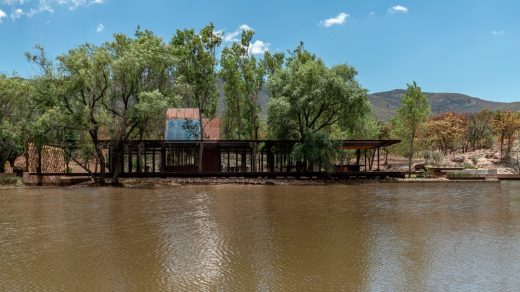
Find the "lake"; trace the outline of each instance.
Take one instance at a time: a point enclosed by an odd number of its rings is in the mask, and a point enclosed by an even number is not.
[[[518,291],[520,287],[520,182],[500,183],[416,183],[312,186],[249,186],[241,185],[195,186],[149,189],[80,188],[0,189],[0,291],[300,291],[452,291],[483,290]]]

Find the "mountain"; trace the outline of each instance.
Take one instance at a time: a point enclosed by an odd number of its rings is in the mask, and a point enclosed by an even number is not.
[[[503,110],[520,111],[520,102],[506,103],[489,101],[467,95],[455,93],[431,93],[425,92],[429,99],[433,114],[448,112],[469,113],[479,112],[485,109],[492,110]],[[400,102],[401,96],[407,91],[400,89],[390,91],[375,93],[368,95],[372,106],[372,110],[378,119],[385,121],[390,120],[400,106]],[[260,107],[262,110],[261,115],[262,119],[267,117],[267,105],[270,94],[265,84],[261,91],[259,101]],[[219,102],[217,111],[220,115],[225,111],[223,83],[220,79],[216,83],[219,91]]]
[[[492,110],[503,110],[520,111],[520,102],[506,103],[489,101],[467,95],[455,93],[425,93],[429,99],[433,114],[448,112],[471,113],[478,112],[485,109]],[[400,106],[400,98],[407,91],[398,89],[392,91],[376,93],[369,95],[369,98],[372,105],[372,109],[377,118],[387,121],[393,117],[396,111]]]

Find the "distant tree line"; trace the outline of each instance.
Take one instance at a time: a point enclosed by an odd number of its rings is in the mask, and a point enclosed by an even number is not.
[[[428,100],[416,83],[412,83],[401,99],[402,104],[395,117],[386,125],[392,136],[401,138],[404,142],[392,149],[395,153],[407,156],[409,160],[409,168],[411,172],[412,159],[416,154],[427,153],[428,159],[432,153],[437,151],[442,155],[457,152],[461,153],[483,149],[490,149],[497,145],[502,160],[506,161],[510,159],[516,142],[520,136],[520,112],[504,111],[492,111],[486,110],[476,113],[458,113],[450,112],[432,115],[428,104]]]
[[[54,59],[48,57],[43,47],[37,45],[34,52],[26,53],[26,57],[38,70],[38,74],[30,79],[4,75],[0,76],[0,172],[7,161],[13,164],[16,157],[26,155],[30,145],[35,148],[38,160],[37,171],[41,172],[41,153],[45,144],[63,148],[67,165],[74,160],[81,166],[86,161],[95,161],[101,175],[95,177],[89,168],[85,168],[99,184],[118,183],[122,156],[130,141],[163,138],[165,112],[168,107],[191,107],[199,109],[200,117],[198,133],[205,133],[203,119],[214,119],[219,99],[219,81],[223,89],[222,138],[247,140],[263,138],[282,139],[295,139],[299,141],[292,154],[297,160],[305,162],[302,167],[315,164],[332,165],[338,153],[334,140],[358,137],[370,132],[365,125],[377,123],[371,113],[366,91],[356,80],[357,71],[349,65],[326,66],[319,57],[306,50],[303,44],[285,54],[264,52],[262,59],[250,52],[250,44],[254,36],[253,30],[244,30],[240,40],[228,46],[222,47],[222,35],[210,24],[198,31],[191,29],[177,30],[168,43],[151,31],[138,28],[134,36],[115,34],[112,40],[99,45],[87,43],[74,48]],[[103,140],[111,140],[114,154],[112,164],[114,171],[109,179],[105,173],[108,166]],[[267,118],[261,116],[259,98],[264,87],[269,90],[271,97],[267,106]],[[204,149],[200,142],[200,159]],[[205,135],[198,135],[203,142]],[[371,134],[378,136],[379,130]]]

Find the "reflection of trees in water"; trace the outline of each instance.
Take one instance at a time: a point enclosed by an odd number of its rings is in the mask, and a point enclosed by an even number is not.
[[[292,186],[194,186],[165,189],[32,189],[0,191],[1,223],[4,228],[0,236],[0,284],[4,287],[50,290],[236,290],[466,290],[479,288],[487,290],[514,290],[520,268],[520,211],[520,204],[517,199],[518,182],[497,184],[468,183],[464,184],[376,184],[300,187]]]

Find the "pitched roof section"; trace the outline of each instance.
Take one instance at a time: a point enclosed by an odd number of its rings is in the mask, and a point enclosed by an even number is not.
[[[199,123],[199,110],[195,108],[171,108],[167,110],[166,116],[167,124],[166,122],[165,140],[190,140],[197,139],[198,133],[194,137],[192,133],[188,133],[183,125],[186,120],[193,120],[195,126],[198,127]],[[220,137],[220,118],[215,118],[211,120],[205,119],[202,122],[204,126],[204,139],[211,140],[218,140]],[[175,121],[180,120],[182,121]]]
[[[204,119],[203,122],[204,127],[205,139],[210,140],[219,140],[220,138],[220,119],[218,118],[211,119],[213,120]]]
[[[189,120],[193,119],[198,120],[199,118],[199,110],[196,108],[169,108],[167,111],[166,116],[168,120],[182,119]]]

